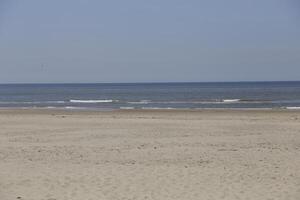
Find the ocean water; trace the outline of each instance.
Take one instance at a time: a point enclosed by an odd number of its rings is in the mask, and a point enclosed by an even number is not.
[[[86,109],[108,110],[121,109],[191,109],[214,108],[273,108],[300,109],[300,82],[227,82],[225,83],[141,83],[111,84],[4,84],[0,85],[0,108],[21,108]]]

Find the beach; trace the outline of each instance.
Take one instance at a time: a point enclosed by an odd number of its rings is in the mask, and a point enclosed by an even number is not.
[[[170,200],[211,200],[218,199],[294,200],[300,199],[300,111],[288,110],[126,110],[104,112],[88,111],[75,111],[36,109],[2,109],[0,113],[0,200],[20,199],[25,200],[129,200],[137,199]]]

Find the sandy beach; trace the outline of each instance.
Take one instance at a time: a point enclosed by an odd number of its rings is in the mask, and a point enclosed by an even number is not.
[[[159,110],[147,111],[119,111],[105,112],[42,110],[0,110],[0,200],[11,200],[15,199],[28,200],[137,200],[145,199],[162,200],[212,200],[217,199],[236,200],[296,200],[300,199],[300,111],[267,110],[255,111],[212,110],[192,111],[163,111]]]

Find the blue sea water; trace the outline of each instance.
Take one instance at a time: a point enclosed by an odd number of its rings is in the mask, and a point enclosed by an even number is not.
[[[217,83],[125,83],[89,84],[0,84],[0,108],[47,108],[76,109],[96,109],[100,110],[123,109],[153,109],[158,108],[169,109],[173,108],[178,109],[224,108],[282,108],[295,109],[300,108],[300,82],[233,82]]]

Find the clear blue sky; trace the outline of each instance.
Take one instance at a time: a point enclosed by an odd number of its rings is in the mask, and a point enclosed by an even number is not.
[[[27,82],[135,82],[178,81],[241,81],[300,80],[300,4],[298,0],[253,0],[249,1],[233,0],[80,0],[0,0],[0,83]]]

